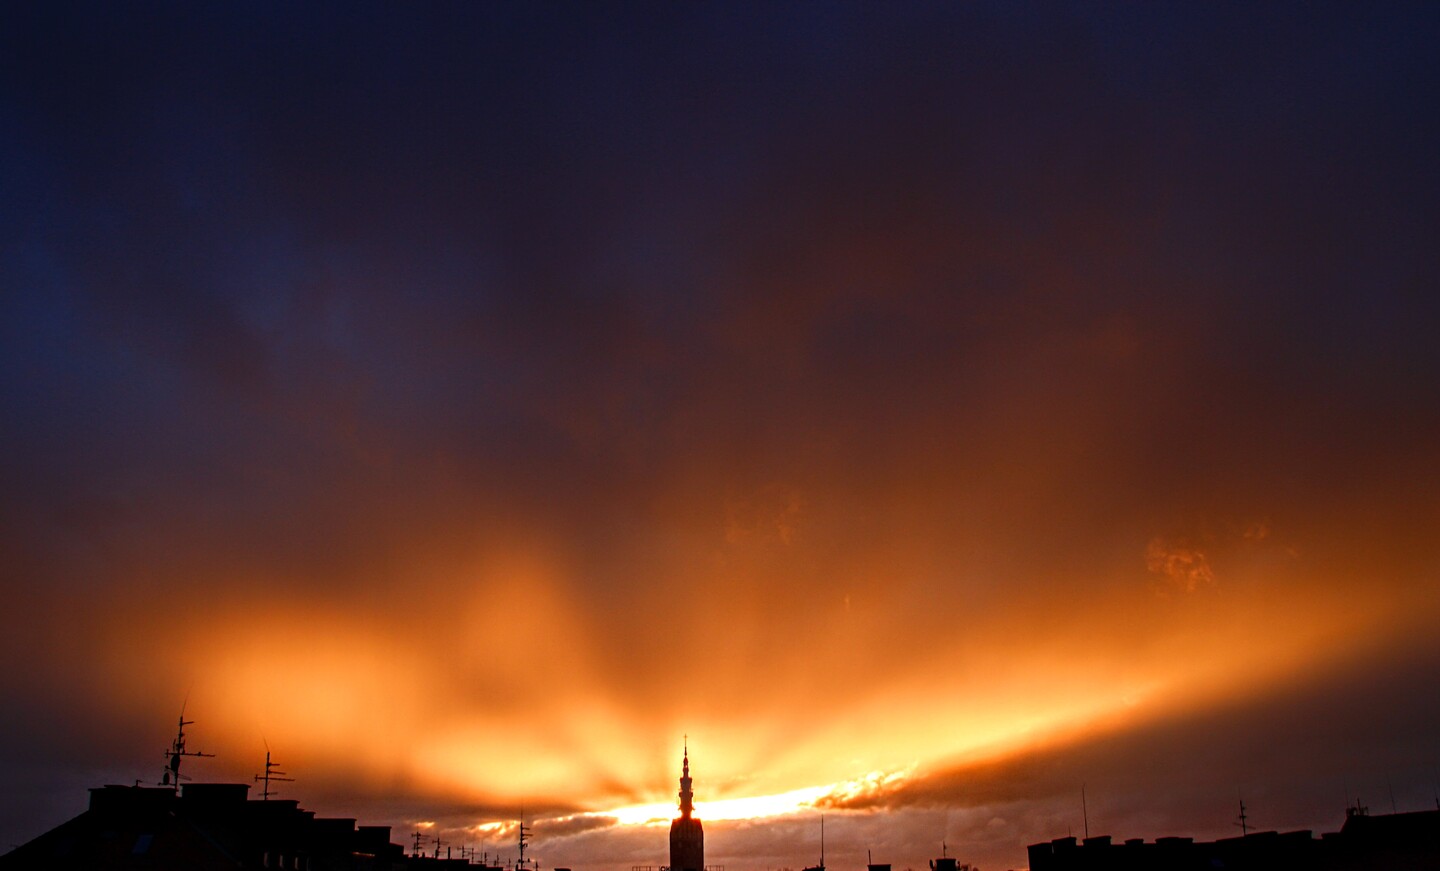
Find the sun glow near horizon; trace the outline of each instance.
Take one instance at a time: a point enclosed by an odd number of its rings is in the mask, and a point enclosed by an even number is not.
[[[850,780],[828,784],[804,787],[773,794],[696,802],[695,816],[701,820],[728,821],[779,817],[817,809],[824,799],[845,797],[899,785],[916,770],[913,765],[901,770],[886,772],[876,771]],[[576,814],[560,819],[614,819],[619,825],[642,826],[667,824],[678,814],[676,801],[666,801],[625,806],[609,810]]]
[[[799,788],[778,794],[696,802],[695,816],[701,820],[720,821],[752,819],[780,816],[812,808],[817,800],[833,792],[839,784]],[[676,801],[668,801],[627,806],[606,811],[577,814],[569,818],[612,818],[622,825],[659,825],[669,823],[678,813]]]

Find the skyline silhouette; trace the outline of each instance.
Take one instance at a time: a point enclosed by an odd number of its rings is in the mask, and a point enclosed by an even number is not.
[[[179,772],[184,758],[214,759],[214,754],[186,749],[185,727],[195,723],[181,715],[160,782],[91,787],[89,811],[0,854],[0,868],[53,868],[52,863],[95,871],[136,861],[162,868],[240,861],[246,867],[289,867],[285,861],[339,868],[426,868],[425,861],[445,862],[434,867],[481,867],[488,871],[545,871],[547,866],[534,856],[535,832],[563,842],[590,827],[572,825],[579,817],[606,820],[606,814],[527,815],[522,805],[517,819],[471,822],[461,826],[419,821],[408,849],[392,833],[392,826],[356,825],[356,818],[318,819],[293,799],[272,799],[271,781],[296,782],[278,769],[267,746],[263,773],[252,778],[265,786],[253,796],[251,784],[204,782]],[[1391,812],[1374,814],[1361,797],[1346,806],[1343,827],[1323,830],[1259,828],[1241,796],[1233,823],[1242,833],[1210,842],[1173,834],[1120,839],[1091,831],[1084,785],[1081,789],[1083,837],[1070,833],[1026,846],[1030,871],[1121,871],[1128,868],[1168,869],[1299,866],[1355,871],[1380,867],[1424,870],[1440,860],[1440,789],[1434,795],[1434,808],[1398,807],[1392,780],[1385,779]],[[669,821],[668,864],[632,865],[630,871],[726,870],[724,864],[706,864],[703,829],[696,808],[685,735],[676,817]],[[825,810],[838,814],[841,825],[852,825],[872,813],[839,807],[832,794],[790,810],[740,817],[744,824],[784,830],[804,843],[803,827],[819,821],[819,862],[803,871],[826,871]],[[608,824],[627,824],[659,851],[662,818],[608,819]],[[950,845],[942,839],[941,857],[929,860],[930,871],[979,871],[979,865],[949,855]],[[555,871],[605,864],[574,845],[559,848],[567,863]],[[890,871],[892,863],[875,863],[871,846],[864,848],[867,871]],[[853,838],[843,851],[853,864]],[[804,850],[794,843],[786,848],[793,854]],[[134,855],[124,858],[132,840]]]
[[[677,759],[695,744],[706,863],[737,871],[814,866],[823,812],[827,863],[921,869],[944,852],[989,871],[1023,867],[1029,845],[1089,832],[1210,843],[1232,836],[1240,797],[1255,829],[1328,831],[1357,796],[1376,809],[1428,809],[1440,781],[1440,584],[1433,547],[1440,524],[1440,164],[1440,7],[1432,3],[1110,4],[972,3],[480,4],[443,0],[414,5],[11,3],[0,21],[0,693],[0,848],[83,813],[87,788],[179,775],[257,787],[267,749],[295,781],[270,799],[462,845],[465,830],[510,841],[522,808],[546,865],[596,871],[665,864]],[[185,755],[167,753],[183,710]]]
[[[211,754],[185,750],[184,726],[194,724],[182,716],[160,784],[92,787],[87,811],[0,855],[0,868],[6,871],[213,868],[327,868],[333,871],[411,871],[476,868],[486,871],[545,871],[546,866],[534,856],[535,835],[523,808],[513,828],[515,855],[485,848],[483,833],[497,834],[495,827],[473,826],[456,833],[426,821],[410,835],[414,843],[408,850],[394,839],[391,826],[357,825],[356,818],[326,818],[302,809],[297,800],[271,798],[271,779],[294,782],[275,770],[267,749],[263,790],[256,800],[250,784],[196,782],[178,771],[184,757],[213,758]],[[1346,809],[1343,827],[1317,836],[1311,830],[1250,830],[1250,817],[1242,797],[1236,821],[1242,835],[1206,842],[1183,836],[1116,839],[1107,834],[1090,834],[1087,804],[1084,837],[1060,836],[1027,846],[1029,871],[1189,871],[1204,868],[1312,868],[1327,871],[1425,871],[1440,862],[1440,793],[1432,810],[1399,812],[1391,793],[1392,813],[1373,815],[1359,799]],[[669,827],[669,865],[635,865],[630,871],[725,871],[725,865],[706,865],[703,829],[695,811],[687,740],[684,744],[677,815]],[[940,857],[928,861],[929,871],[980,871],[978,866],[949,855],[949,844],[942,840]],[[820,814],[819,862],[803,871],[826,871],[824,813]],[[878,863],[866,848],[866,871],[891,871],[892,863]],[[473,836],[481,836],[481,848],[471,846]]]

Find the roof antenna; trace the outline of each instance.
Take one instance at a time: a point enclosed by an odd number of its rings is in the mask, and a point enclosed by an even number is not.
[[[286,772],[278,770],[278,763],[273,763],[271,759],[271,753],[268,747],[268,741],[264,741],[266,748],[265,769],[263,774],[256,774],[253,779],[257,782],[263,782],[262,801],[268,801],[269,796],[277,794],[269,788],[272,781],[294,782],[294,778],[286,776]]]
[[[523,871],[526,867],[525,851],[528,844],[528,839],[532,830],[524,824],[524,810],[522,804],[521,811],[518,840],[519,858],[516,864],[517,869]]]
[[[1233,824],[1242,828],[1242,837],[1248,836],[1248,818],[1245,805],[1243,801],[1243,795],[1239,800],[1239,810],[1238,821]]]
[[[1082,781],[1082,814],[1084,826],[1084,834],[1086,839],[1090,838],[1088,826],[1088,805],[1086,797],[1086,785]]]
[[[1357,795],[1354,806],[1348,806],[1346,812],[1347,819],[1353,816],[1369,816],[1369,808],[1362,803],[1361,799]]]
[[[169,750],[165,755],[167,762],[160,786],[170,786],[178,796],[182,777],[179,772],[182,758],[187,756],[196,757],[214,757],[215,754],[186,750],[184,727],[195,723],[184,719],[184,703],[182,709],[180,714],[177,734]]]

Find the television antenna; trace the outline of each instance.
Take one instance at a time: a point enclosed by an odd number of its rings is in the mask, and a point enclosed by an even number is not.
[[[523,804],[521,808],[520,823],[518,829],[518,843],[519,857],[515,866],[519,871],[523,871],[527,868],[525,856],[525,850],[529,843],[529,839],[533,830],[524,823],[524,811]]]
[[[170,786],[178,795],[181,779],[187,780],[191,779],[180,774],[181,761],[185,757],[203,757],[212,758],[216,754],[187,750],[184,727],[195,722],[184,720],[184,705],[181,710],[178,722],[177,734],[170,748],[165,754],[167,764],[162,777],[161,786]]]
[[[255,782],[263,782],[262,799],[267,801],[270,796],[276,793],[269,788],[272,781],[281,782],[293,782],[294,778],[286,776],[286,772],[278,770],[278,763],[272,763],[271,754],[266,741],[266,753],[264,773],[254,775]]]

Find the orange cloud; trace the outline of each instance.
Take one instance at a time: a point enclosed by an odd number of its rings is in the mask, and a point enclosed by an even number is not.
[[[1147,568],[1153,573],[1160,575],[1168,588],[1182,592],[1192,593],[1201,588],[1215,584],[1215,575],[1205,552],[1197,548],[1171,544],[1164,539],[1157,537],[1152,539],[1147,546],[1145,555]]]

